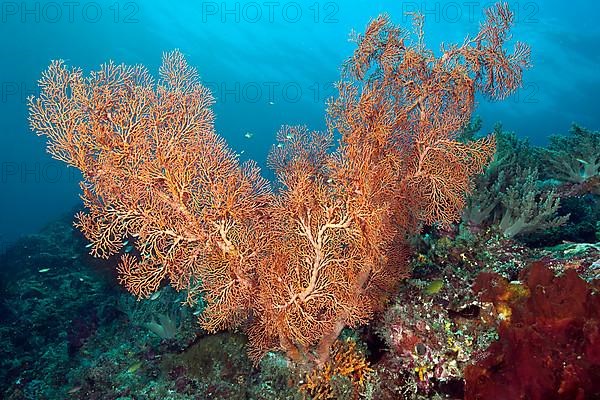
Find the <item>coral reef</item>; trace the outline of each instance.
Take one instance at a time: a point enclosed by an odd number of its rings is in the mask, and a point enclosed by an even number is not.
[[[570,215],[556,216],[561,201],[552,189],[543,191],[536,185],[538,174],[537,170],[528,169],[524,170],[518,169],[515,175],[513,184],[507,188],[505,192],[499,194],[501,207],[503,212],[498,224],[500,231],[508,238],[550,228],[562,226],[568,221]]]
[[[556,171],[557,165],[563,165],[565,159],[576,159],[587,154],[587,158],[593,157],[582,146],[594,147],[596,133],[574,126],[573,130],[575,137],[554,136],[548,148],[531,146],[528,141],[502,129],[502,125],[496,125],[494,130],[497,146],[496,155],[483,174],[476,178],[474,190],[469,197],[462,218],[464,226],[475,232],[481,232],[489,229],[533,247],[546,247],[560,244],[566,241],[573,242],[596,242],[597,222],[600,218],[600,197],[594,192],[595,178],[591,177],[580,183],[561,181],[565,175]],[[476,120],[463,129],[467,139],[476,134],[479,124]],[[560,162],[548,162],[554,156],[560,157],[564,160]],[[562,146],[558,153],[559,142]]]
[[[306,376],[305,380],[299,385],[299,389],[306,394],[312,399],[358,399],[361,394],[366,396],[373,386],[374,372],[367,361],[365,356],[362,351],[358,349],[355,340],[348,338],[343,341],[337,341],[332,347],[331,352],[331,356],[322,368],[314,370]]]
[[[495,332],[492,326],[481,323],[480,318],[481,311],[468,287],[459,279],[444,281],[413,281],[399,295],[395,304],[386,311],[380,332],[389,349],[389,353],[381,365],[396,369],[402,376],[402,386],[413,388],[414,393],[428,394],[444,391],[444,385],[450,385],[460,389],[465,366],[471,361],[473,353],[486,348],[495,337]],[[438,290],[435,294],[431,288]],[[461,285],[455,287],[456,282]]]
[[[85,241],[71,225],[71,215],[53,223],[39,233],[22,239],[0,257],[3,287],[1,300],[2,316],[0,327],[0,392],[5,399],[192,399],[203,393],[218,398],[242,398],[273,399],[300,397],[297,388],[288,384],[292,378],[287,362],[275,362],[272,356],[262,361],[258,378],[244,350],[247,341],[239,334],[203,335],[199,333],[192,307],[179,307],[186,297],[167,286],[151,299],[138,301],[117,286],[113,273],[115,260],[99,261],[86,254]],[[165,317],[171,319],[169,323],[175,331],[163,338],[147,326],[154,321],[164,321]],[[245,384],[241,385],[238,378],[245,375]]]
[[[518,41],[510,54],[504,48],[514,16],[505,3],[499,3],[487,9],[480,31],[460,45],[445,46],[439,56],[424,46],[423,17],[415,13],[415,37],[412,41],[384,15],[371,21],[363,35],[356,35],[356,50],[344,65],[337,96],[328,103],[328,132],[311,132],[303,127],[282,127],[268,161],[278,179],[275,192],[261,175],[255,162],[240,165],[233,151],[213,129],[212,96],[178,50],[164,55],[157,84],[144,67],[107,64],[86,78],[80,69],[69,69],[63,61],[53,61],[40,80],[41,94],[29,99],[31,129],[48,138],[48,150],[55,158],[81,170],[85,211],[78,213],[76,224],[90,242],[92,256],[106,258],[120,254],[119,281],[138,298],[149,298],[167,281],[177,290],[187,292],[187,303],[206,302],[199,322],[209,332],[243,327],[250,340],[250,354],[256,363],[269,350],[284,350],[293,361],[323,366],[341,329],[366,323],[380,310],[401,279],[408,276],[406,235],[419,232],[423,224],[449,225],[459,217],[474,176],[482,171],[495,150],[493,136],[467,142],[458,140],[458,132],[469,122],[477,91],[490,99],[503,99],[521,85],[523,69],[529,67],[529,48]],[[333,134],[340,134],[339,146],[333,149]],[[131,243],[135,250],[127,252],[125,243]]]
[[[592,193],[600,195],[600,132],[586,129],[576,124],[573,124],[568,135],[550,135],[548,147],[539,149],[538,153],[542,159],[543,170],[547,177],[553,178],[565,183],[564,192],[575,194]]]
[[[29,99],[31,128],[48,139],[49,153],[81,171],[84,208],[75,219],[85,239],[64,220],[20,242],[1,255],[0,304],[0,379],[4,399],[70,398],[77,399],[440,399],[583,399],[600,397],[600,309],[598,297],[600,270],[599,134],[574,125],[569,136],[553,136],[547,148],[537,148],[497,125],[492,136],[477,137],[482,121],[472,117],[476,92],[492,99],[504,99],[519,86],[529,58],[529,47],[518,42],[512,54],[504,49],[513,15],[504,3],[489,8],[479,32],[459,45],[444,46],[436,53],[425,47],[422,16],[415,13],[411,35],[381,16],[371,21],[363,34],[353,35],[356,50],[344,64],[336,96],[328,101],[325,133],[302,126],[282,126],[267,162],[277,181],[267,182],[254,162],[241,163],[213,127],[212,96],[179,51],[165,53],[157,83],[144,67],[108,64],[88,76],[55,60],[41,77],[41,95]]]
[[[463,213],[463,221],[470,226],[479,229],[492,226],[503,235],[510,238],[527,234],[544,232],[550,228],[562,226],[569,220],[569,214],[558,214],[561,199],[557,194],[557,189],[548,185],[542,185],[538,178],[538,160],[535,156],[537,150],[530,146],[528,140],[518,138],[515,134],[503,131],[502,126],[498,124],[493,131],[497,142],[497,150],[494,158],[484,173],[477,178],[475,189],[469,198],[467,206]]]
[[[479,293],[483,302],[491,302],[503,317],[498,328],[499,340],[495,342],[482,354],[474,365],[467,367],[465,372],[466,386],[465,399],[521,398],[536,399],[590,399],[600,396],[600,303],[598,299],[598,281],[587,283],[579,277],[573,269],[567,270],[563,276],[558,277],[540,261],[522,272],[522,284],[512,284],[497,275],[490,273],[481,274],[475,283],[475,291]]]
[[[495,356],[502,357],[503,348],[497,347],[502,323],[508,323],[514,319],[512,307],[527,298],[529,291],[520,281],[527,278],[528,265],[538,263],[552,270],[547,274],[571,274],[570,280],[578,276],[590,282],[599,277],[600,247],[596,244],[567,244],[546,248],[529,248],[512,239],[506,238],[492,231],[482,231],[475,234],[467,229],[461,231],[435,230],[417,238],[415,245],[416,254],[411,261],[412,277],[400,289],[393,304],[387,308],[377,324],[376,330],[385,343],[379,345],[387,349],[373,365],[379,383],[375,392],[375,399],[419,399],[442,398],[462,399],[465,395],[464,379],[466,371],[479,363],[489,349],[495,349]],[[473,281],[482,282],[485,276],[495,277],[492,283],[485,286],[497,289],[493,293],[502,299],[497,302],[490,301],[491,295],[481,296],[471,288]],[[560,296],[539,297],[539,303],[565,304],[578,302],[578,291],[563,290]],[[505,397],[489,393],[479,398],[518,398],[517,393],[525,393],[524,387]],[[544,342],[539,351],[553,351],[550,342]],[[577,356],[579,350],[573,349],[573,355]],[[582,340],[573,339],[578,346]],[[537,311],[531,310],[532,319]],[[590,366],[585,364],[585,374]],[[504,385],[516,386],[509,382]]]

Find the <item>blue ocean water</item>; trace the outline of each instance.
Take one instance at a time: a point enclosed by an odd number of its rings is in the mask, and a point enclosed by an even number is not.
[[[132,64],[140,62],[156,73],[163,52],[179,48],[198,69],[204,82],[212,89],[218,101],[215,107],[217,129],[237,151],[245,150],[241,158],[254,158],[262,165],[279,125],[303,123],[315,129],[324,128],[324,102],[333,92],[332,83],[338,79],[340,64],[354,49],[348,39],[351,30],[362,31],[369,20],[385,11],[396,22],[410,27],[410,19],[405,13],[420,9],[426,16],[427,45],[437,50],[440,42],[460,42],[466,34],[475,32],[487,2],[362,1],[254,2],[189,1],[168,2],[150,0],[146,1],[96,1],[88,2],[4,1],[1,6],[0,45],[2,49],[0,101],[3,126],[0,136],[0,159],[2,163],[0,178],[0,239],[4,247],[18,237],[33,231],[51,219],[78,204],[78,174],[44,155],[44,143],[29,131],[25,98],[37,90],[36,81],[51,59],[62,59],[89,72],[108,60]],[[478,110],[488,131],[499,120],[508,129],[542,144],[549,134],[565,132],[573,121],[593,129],[600,126],[598,109],[600,28],[597,23],[598,7],[595,3],[578,0],[568,3],[549,1],[509,1],[517,16],[513,36],[531,45],[533,68],[525,73],[523,88],[506,101],[495,104],[480,102]],[[251,131],[251,140],[244,136]]]

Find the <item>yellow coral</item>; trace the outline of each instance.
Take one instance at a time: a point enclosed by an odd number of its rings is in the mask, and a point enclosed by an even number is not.
[[[353,387],[354,393],[357,394],[363,389],[373,375],[374,371],[370,366],[363,353],[356,348],[356,342],[348,338],[346,341],[338,341],[333,347],[330,358],[322,368],[314,370],[306,376],[306,382],[300,385],[299,389],[309,395],[313,400],[330,399],[335,399],[335,392],[332,380],[337,377],[343,377],[349,380]]]

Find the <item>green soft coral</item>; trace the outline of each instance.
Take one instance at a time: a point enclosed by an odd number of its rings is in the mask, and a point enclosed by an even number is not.
[[[521,234],[529,233],[563,225],[569,220],[569,215],[558,217],[557,212],[560,204],[560,200],[554,190],[545,190],[537,185],[538,173],[535,169],[518,169],[514,183],[503,193],[498,194],[502,205],[503,213],[498,225],[502,233],[509,238]]]
[[[545,168],[545,173],[549,176],[564,182],[577,183],[582,183],[592,179],[597,179],[600,175],[600,131],[591,131],[576,124],[573,124],[570,130],[570,135],[566,136],[562,135],[555,135],[551,136],[547,148],[542,150],[542,156]]]

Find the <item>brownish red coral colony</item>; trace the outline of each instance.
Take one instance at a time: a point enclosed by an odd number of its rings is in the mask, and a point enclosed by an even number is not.
[[[54,157],[81,170],[85,211],[78,214],[76,224],[91,243],[91,255],[106,258],[122,251],[122,242],[131,240],[138,254],[123,253],[118,269],[120,282],[138,298],[149,298],[167,279],[176,290],[187,292],[187,303],[195,305],[201,292],[206,305],[199,322],[209,332],[243,327],[250,340],[250,355],[257,363],[268,350],[281,350],[298,363],[325,364],[329,350],[344,327],[356,327],[369,321],[409,271],[406,267],[407,235],[418,233],[422,223],[448,225],[458,219],[475,175],[481,173],[495,151],[494,136],[466,142],[457,140],[457,132],[470,121],[476,91],[494,99],[503,99],[521,85],[522,71],[528,66],[529,48],[518,42],[512,54],[503,49],[513,17],[506,4],[489,7],[479,33],[459,46],[446,47],[438,58],[423,45],[423,18],[415,17],[417,41],[410,43],[385,15],[370,22],[365,34],[356,37],[357,49],[345,65],[338,96],[330,101],[328,112],[329,132],[312,132],[303,127],[282,127],[268,161],[278,177],[278,192],[273,192],[253,161],[242,165],[213,127],[212,94],[198,81],[198,74],[178,50],[165,55],[157,84],[144,67],[108,64],[86,79],[79,69],[68,69],[62,61],[53,62],[40,80],[41,95],[29,99],[31,128],[49,139],[48,150]],[[341,136],[338,148],[332,149],[334,132]]]
[[[521,273],[521,283],[513,284],[493,273],[482,273],[475,282],[474,289],[483,301],[493,303],[496,309],[504,315],[498,326],[499,339],[488,347],[478,358],[476,363],[467,367],[465,372],[467,400],[500,398],[557,399],[592,399],[600,393],[600,320],[599,281],[587,282],[580,278],[574,270],[567,270],[564,275],[558,277],[542,262],[537,262]]]

